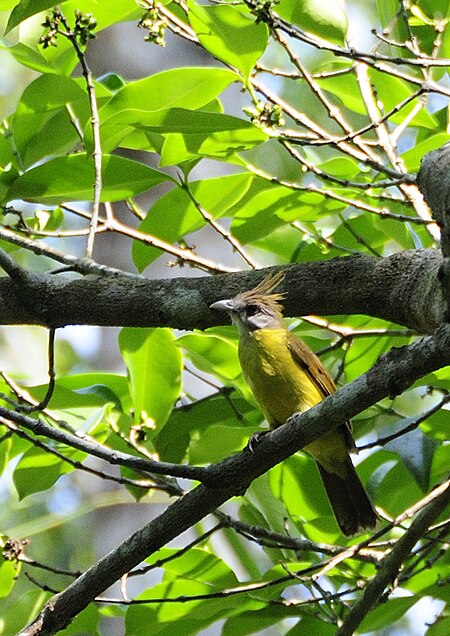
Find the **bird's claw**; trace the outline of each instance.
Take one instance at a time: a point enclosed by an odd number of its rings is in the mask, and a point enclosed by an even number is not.
[[[265,435],[270,431],[260,431],[262,432],[257,432],[252,435],[249,440],[247,444],[246,448],[249,452],[254,453],[256,447],[264,435]]]

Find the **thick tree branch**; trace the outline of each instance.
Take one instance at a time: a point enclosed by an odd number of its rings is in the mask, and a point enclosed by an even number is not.
[[[164,280],[149,280],[138,276],[122,275],[75,279],[60,275],[28,273],[24,269],[20,279],[7,277],[0,278],[0,324],[34,324],[58,327],[69,325],[134,326],[148,327],[167,326],[181,329],[206,328],[218,323],[223,318],[210,310],[208,305],[217,300],[254,286],[267,274],[266,270],[219,275],[207,278],[179,278]],[[441,288],[436,279],[442,262],[440,252],[432,250],[411,250],[384,258],[359,255],[287,266],[286,278],[280,289],[287,292],[285,312],[289,317],[311,314],[364,314],[389,320],[424,333],[432,333],[443,320],[445,309]]]
[[[450,313],[450,182],[449,178],[450,156],[450,144],[446,143],[440,148],[427,154],[423,158],[417,180],[425,199],[432,211],[433,217],[436,221],[440,229],[441,237],[440,245],[443,259],[439,272],[439,280],[447,309],[445,315],[447,320]]]
[[[164,513],[131,536],[82,575],[65,590],[52,598],[32,623],[21,632],[21,636],[48,635],[55,633],[69,624],[72,619],[109,586],[151,554],[209,514],[230,498],[241,494],[254,479],[299,449],[386,396],[396,394],[409,386],[422,376],[450,362],[450,326],[445,324],[434,335],[383,356],[368,373],[342,388],[305,413],[292,418],[289,425],[280,427],[264,436],[253,452],[245,450],[210,467],[211,474],[217,478],[220,488],[210,488],[200,485],[166,509]]]

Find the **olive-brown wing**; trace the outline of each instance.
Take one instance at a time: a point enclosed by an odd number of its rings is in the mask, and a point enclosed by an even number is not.
[[[319,359],[309,347],[305,343],[292,333],[289,333],[288,340],[288,345],[292,356],[297,365],[302,368],[323,396],[326,397],[335,392],[336,386],[332,378]],[[351,433],[351,423],[347,422],[342,427],[349,450],[354,448],[355,444]]]

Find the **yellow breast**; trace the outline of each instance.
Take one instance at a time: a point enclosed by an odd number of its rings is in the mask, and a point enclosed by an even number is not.
[[[244,376],[268,422],[275,427],[285,422],[293,413],[307,410],[324,398],[306,373],[296,363],[292,357],[287,341],[288,332],[284,329],[260,329],[249,333],[240,339],[239,350],[239,356]]]

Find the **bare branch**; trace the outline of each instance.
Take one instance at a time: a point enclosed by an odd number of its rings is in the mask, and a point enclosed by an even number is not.
[[[410,553],[417,541],[421,539],[430,526],[450,502],[450,483],[447,481],[429,494],[427,506],[418,514],[416,519],[412,522],[410,527],[394,546],[392,550],[385,558],[379,568],[378,572],[368,584],[362,596],[354,605],[335,636],[351,636],[368,612],[376,605],[387,586],[392,584],[402,565]]]

